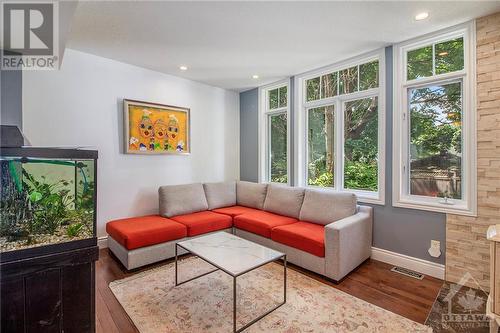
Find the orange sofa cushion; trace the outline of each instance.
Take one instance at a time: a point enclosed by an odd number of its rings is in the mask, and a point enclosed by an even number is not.
[[[259,211],[260,210],[248,207],[235,205],[235,206],[226,207],[222,208],[214,209],[211,211],[218,213],[228,215],[234,218],[236,216],[257,211]]]
[[[257,210],[253,212],[240,215],[234,217],[234,225],[238,228],[247,231],[269,238],[271,238],[271,229],[275,227],[295,223],[298,221],[296,219],[275,214],[264,211]]]
[[[175,216],[171,218],[173,220],[186,226],[188,236],[193,236],[215,231],[224,229],[232,227],[232,220],[231,216],[220,214],[210,211],[204,211],[188,214]]]
[[[307,252],[319,257],[325,257],[324,234],[324,225],[300,221],[299,222],[273,228],[271,232],[271,239],[275,241]]]
[[[156,215],[146,216],[122,219],[111,221],[106,224],[106,231],[113,239],[129,250],[183,238],[187,236],[187,231],[185,226],[169,219]]]

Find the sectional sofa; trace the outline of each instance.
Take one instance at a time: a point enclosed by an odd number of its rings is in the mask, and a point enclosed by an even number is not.
[[[240,181],[234,182],[196,184],[165,186],[159,187],[159,215],[154,215],[110,221],[106,226],[109,248],[128,270],[173,257],[175,253],[175,242],[214,232],[227,231],[244,238],[285,253],[289,262],[338,281],[369,257],[371,252],[373,215],[371,207],[358,205],[355,194],[341,193],[328,190],[293,187],[271,184],[264,184]]]

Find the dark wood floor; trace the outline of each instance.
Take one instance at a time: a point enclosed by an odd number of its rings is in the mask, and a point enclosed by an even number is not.
[[[424,323],[443,282],[442,280],[426,276],[422,281],[391,272],[392,266],[375,260],[368,260],[359,267],[338,284],[329,281],[316,274],[292,265],[288,267],[305,274],[319,281],[376,305],[420,323]],[[149,266],[143,269],[128,273],[123,266],[105,249],[101,249],[100,258],[96,265],[96,328],[98,333],[129,332],[138,332],[134,325],[112,293],[108,286],[109,282],[129,276],[150,268],[165,264],[169,261]]]

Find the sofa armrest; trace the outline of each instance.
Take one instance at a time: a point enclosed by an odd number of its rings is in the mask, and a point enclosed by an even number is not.
[[[325,275],[337,281],[341,280],[342,278],[359,265],[371,255],[372,236],[373,214],[373,208],[368,206],[357,206],[357,213],[353,215],[329,224],[325,226]]]

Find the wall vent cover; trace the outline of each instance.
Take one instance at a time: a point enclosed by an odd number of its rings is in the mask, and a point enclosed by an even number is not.
[[[407,276],[420,280],[424,279],[424,275],[415,271],[401,267],[396,266],[392,268],[391,271],[394,272]]]

